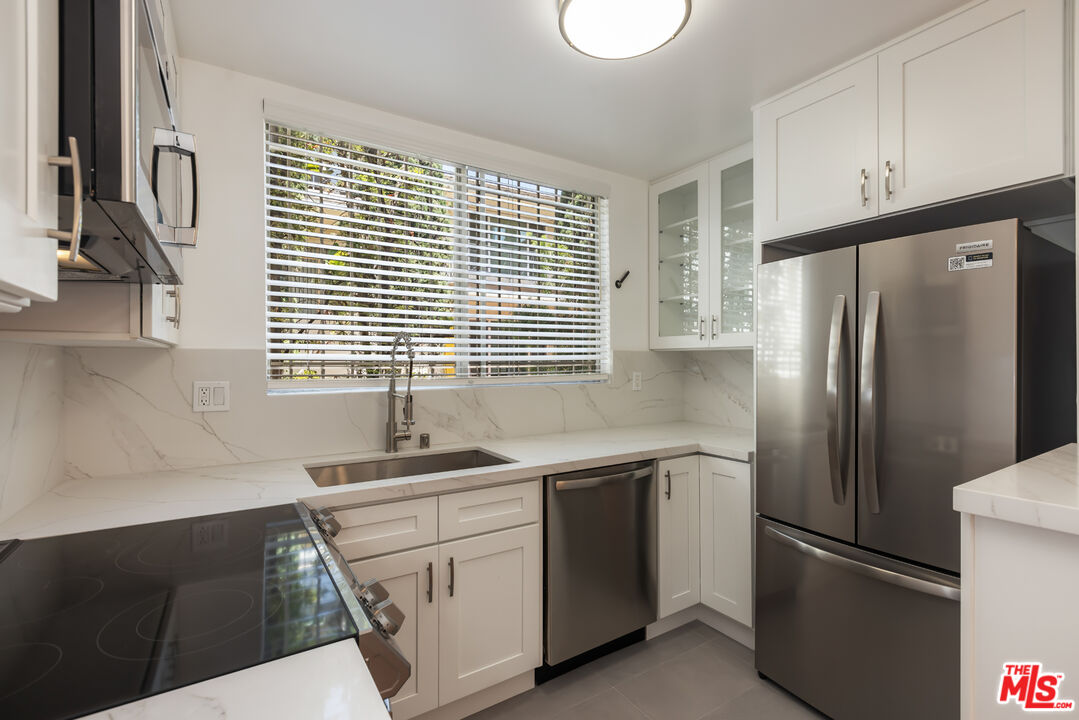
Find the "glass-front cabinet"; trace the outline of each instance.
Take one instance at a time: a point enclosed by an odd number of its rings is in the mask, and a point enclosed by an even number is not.
[[[707,303],[708,223],[707,167],[702,165],[652,187],[652,283],[653,306],[652,329],[652,345],[659,348],[698,347],[708,345],[704,317]]]
[[[754,345],[753,308],[753,282],[755,262],[753,235],[753,170],[751,144],[747,144],[652,185],[650,221],[651,299],[650,345],[653,349],[746,348]]]

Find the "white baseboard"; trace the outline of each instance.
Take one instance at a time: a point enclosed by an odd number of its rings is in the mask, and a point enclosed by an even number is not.
[[[495,685],[418,716],[414,720],[460,720],[529,690],[534,687],[534,671],[530,670],[526,672]]]
[[[693,621],[698,620],[739,643],[752,650],[755,646],[754,630],[704,605],[698,604],[662,619],[646,627],[646,638],[651,639]]]

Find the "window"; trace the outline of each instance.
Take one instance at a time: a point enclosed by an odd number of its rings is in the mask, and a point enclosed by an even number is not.
[[[478,382],[600,379],[609,372],[609,332],[606,267],[606,199],[465,165],[424,157],[266,122],[267,372],[273,388],[354,386],[377,382],[403,367],[400,350],[395,369],[389,355],[397,331],[411,332],[416,348],[414,374],[419,384],[450,385]]]

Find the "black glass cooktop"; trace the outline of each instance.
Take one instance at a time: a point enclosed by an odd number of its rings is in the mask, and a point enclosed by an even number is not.
[[[356,635],[356,628],[294,506],[282,506],[18,542],[0,550],[0,718],[70,718],[115,706]]]

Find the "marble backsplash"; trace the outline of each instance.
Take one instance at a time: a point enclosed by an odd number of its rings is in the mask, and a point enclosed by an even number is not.
[[[64,401],[63,394],[63,351],[57,348],[5,342],[0,344],[0,522],[9,517],[64,479],[64,464],[62,438]]]
[[[65,458],[68,477],[89,477],[368,450],[384,447],[385,392],[266,395],[262,350],[134,349],[85,348],[65,350]],[[744,379],[743,367],[699,353],[690,363],[684,353],[616,352],[611,383],[416,390],[414,439],[401,448],[417,447],[419,432],[430,432],[433,444],[676,421],[686,418],[687,383],[693,384],[695,416],[715,418],[706,421],[748,427],[752,421],[737,414],[751,412],[741,390],[713,388],[713,383]],[[199,414],[191,409],[192,380],[230,380],[231,411]],[[631,390],[631,372],[642,372],[642,391]],[[720,405],[707,411],[708,396]]]
[[[751,350],[729,350],[685,353],[683,393],[684,411],[683,419],[688,421],[722,425],[750,429],[754,428],[754,381],[753,354]]]

